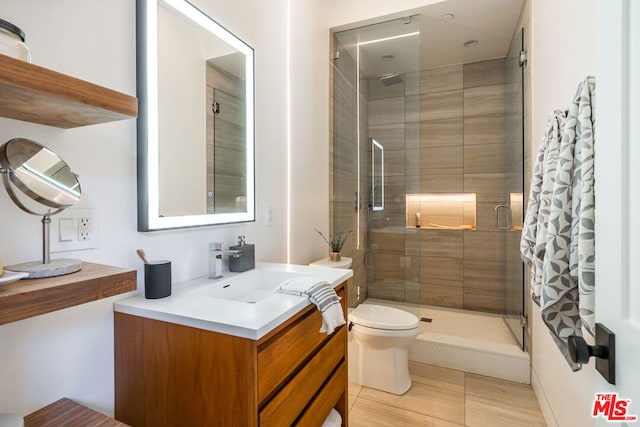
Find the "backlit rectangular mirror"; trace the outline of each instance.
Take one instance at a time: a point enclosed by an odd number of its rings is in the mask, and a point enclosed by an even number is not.
[[[254,52],[252,48],[189,2],[182,0],[137,0],[137,73],[139,108],[138,131],[138,230],[143,231],[254,221]]]
[[[371,195],[372,201],[372,210],[379,211],[384,210],[384,148],[377,140],[373,139],[371,141],[371,163],[372,167],[371,171],[372,181],[371,185],[372,185]]]

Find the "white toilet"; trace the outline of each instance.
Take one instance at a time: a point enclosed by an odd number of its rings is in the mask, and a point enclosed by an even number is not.
[[[400,395],[408,391],[411,386],[411,380],[408,368],[408,347],[418,335],[420,330],[418,317],[405,311],[389,307],[369,304],[361,304],[348,314],[350,334],[349,373],[349,381],[365,386]]]

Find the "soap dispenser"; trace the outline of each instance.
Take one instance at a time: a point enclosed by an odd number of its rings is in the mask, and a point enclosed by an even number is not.
[[[243,272],[255,268],[255,244],[246,244],[245,240],[245,236],[241,235],[238,238],[238,244],[229,248],[230,251],[238,251],[238,253],[229,257],[229,270],[232,272]]]

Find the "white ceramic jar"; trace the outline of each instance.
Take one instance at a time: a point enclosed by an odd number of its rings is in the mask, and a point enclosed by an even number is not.
[[[7,21],[0,19],[0,54],[2,54],[16,58],[31,63],[31,56],[28,48],[25,43],[25,33],[18,27]]]

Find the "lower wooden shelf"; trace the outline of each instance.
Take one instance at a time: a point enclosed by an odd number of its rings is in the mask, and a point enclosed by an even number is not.
[[[115,420],[66,398],[63,398],[26,416],[24,422],[24,427],[40,427],[89,426],[112,427],[126,427],[127,425]]]
[[[36,279],[26,279],[0,286],[0,325],[105,298],[136,290],[136,271],[104,265],[85,262],[81,271],[72,274],[50,278]]]

